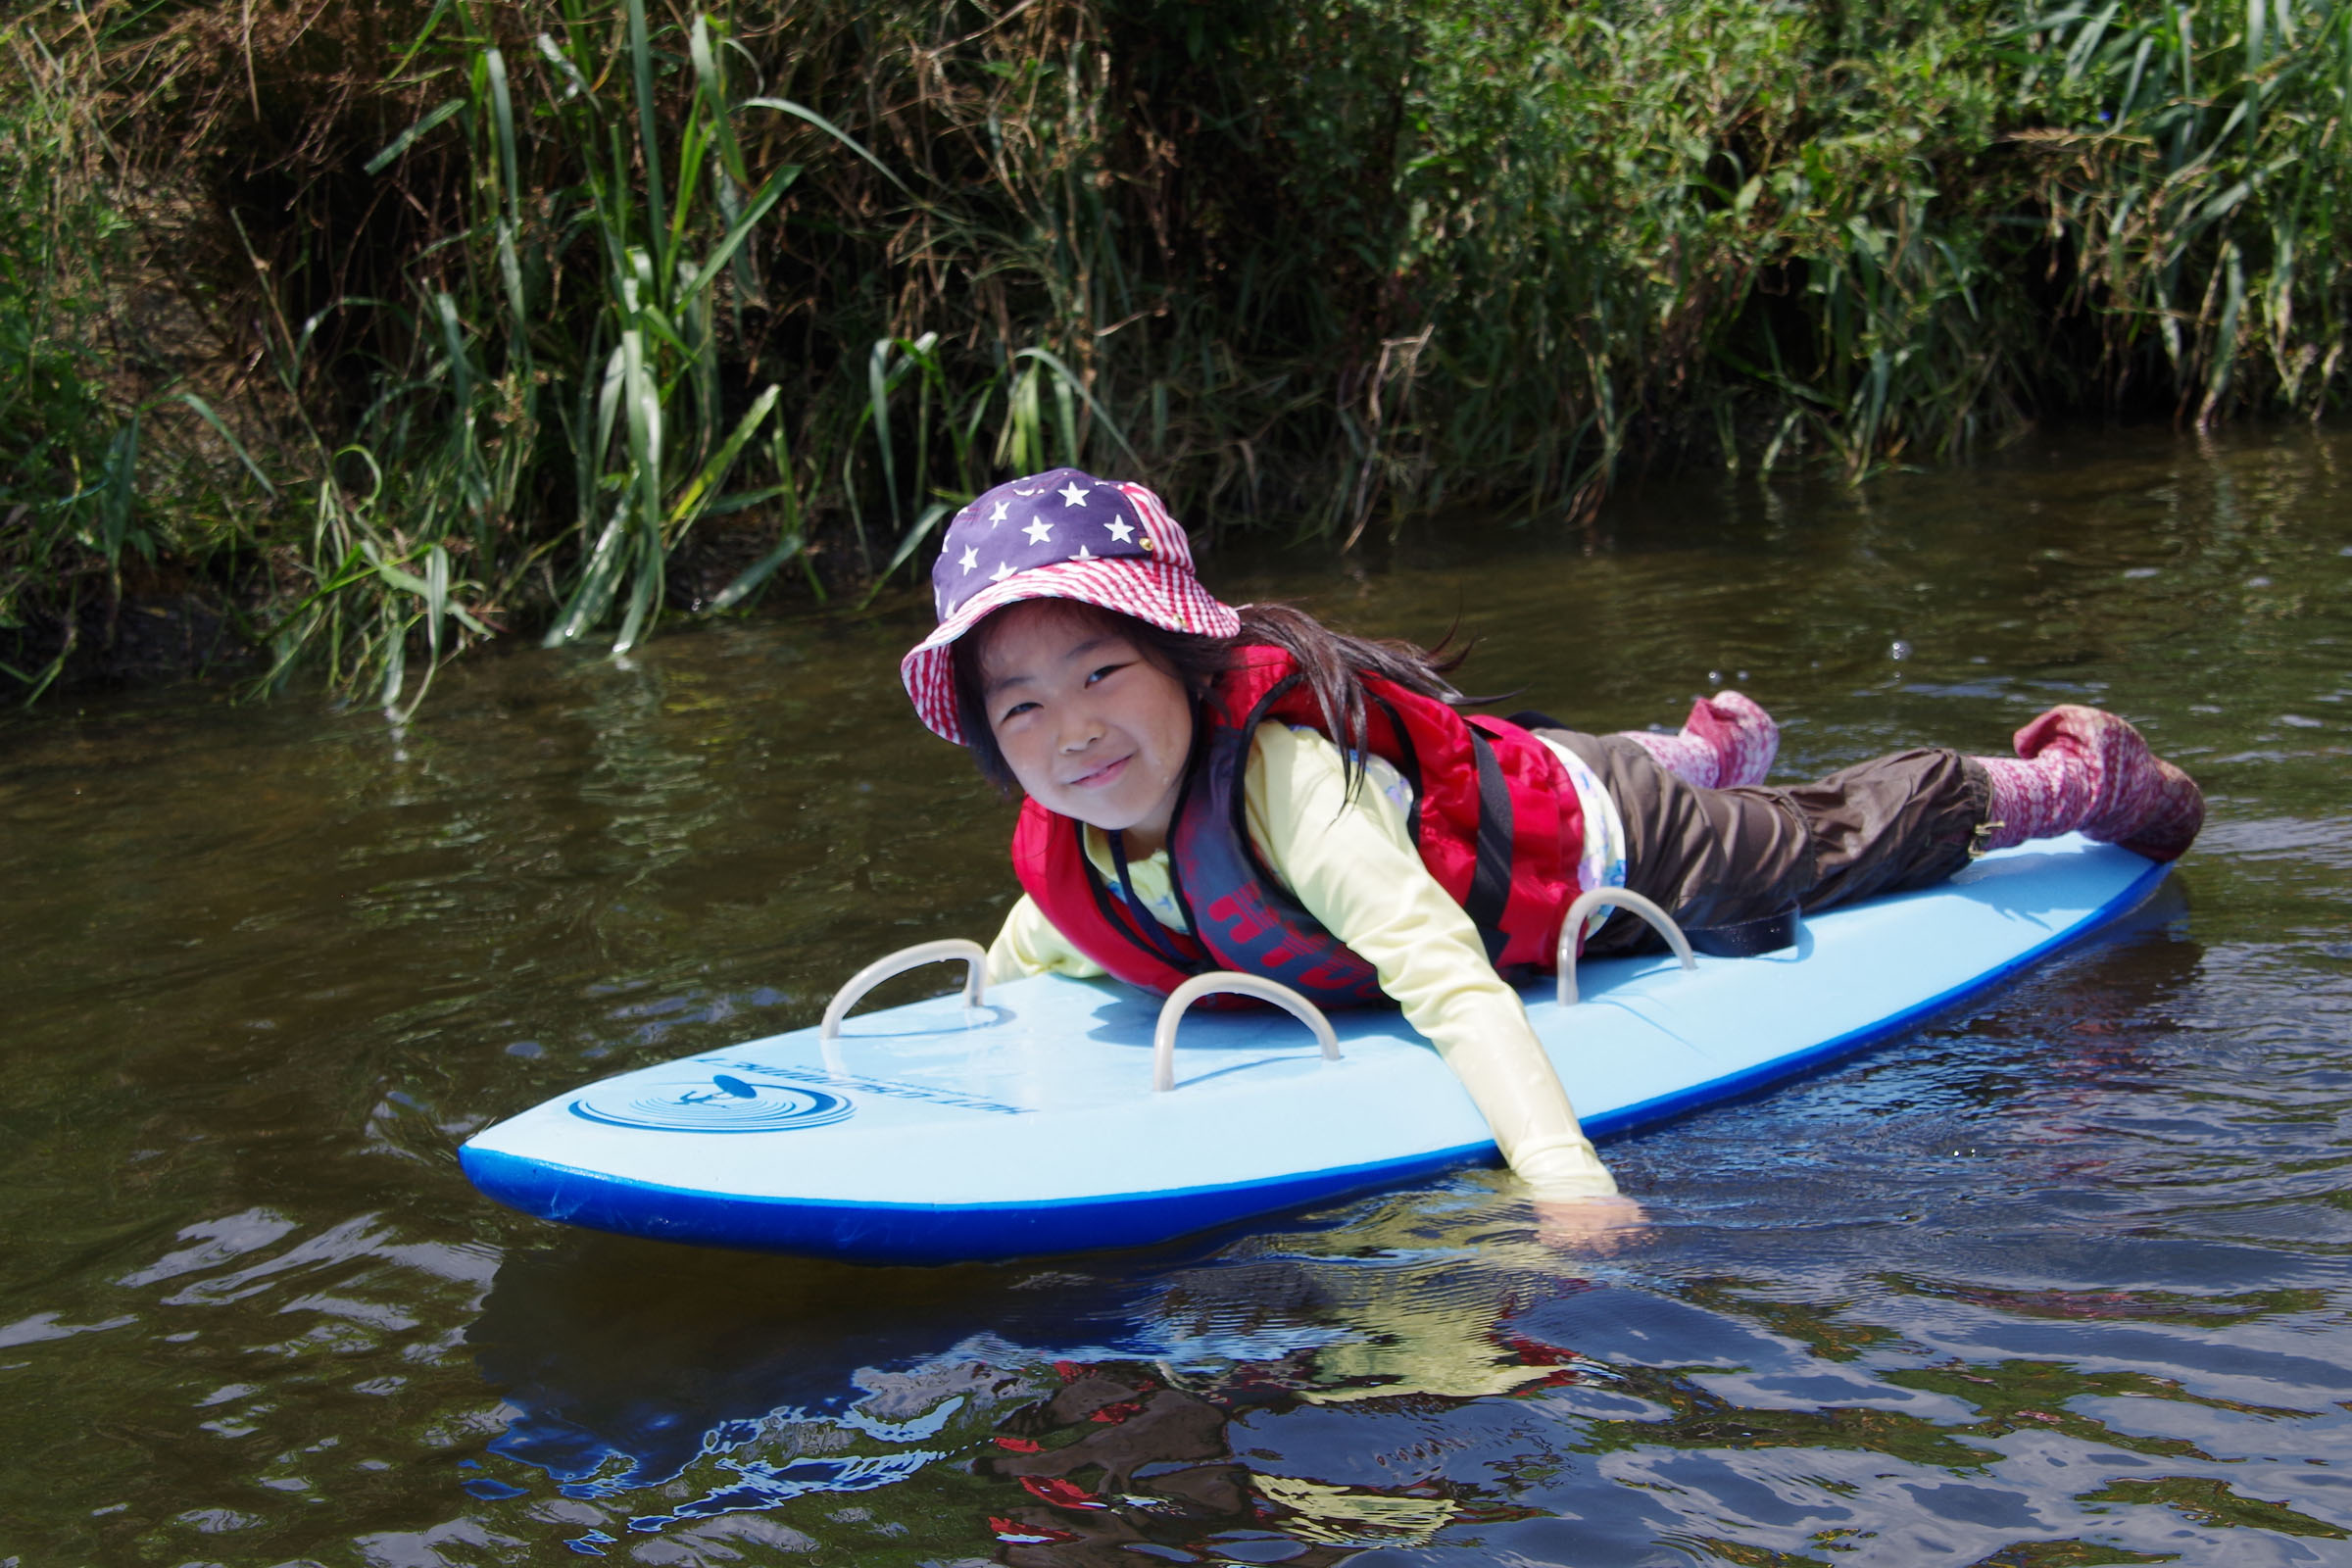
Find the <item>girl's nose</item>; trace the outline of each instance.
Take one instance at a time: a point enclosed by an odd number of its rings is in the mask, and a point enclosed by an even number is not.
[[[1103,734],[1103,725],[1093,714],[1071,714],[1066,717],[1061,728],[1059,743],[1060,750],[1067,755],[1085,750]]]

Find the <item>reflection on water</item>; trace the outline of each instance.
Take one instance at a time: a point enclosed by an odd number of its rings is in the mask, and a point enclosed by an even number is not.
[[[987,934],[1010,898],[1002,850],[1010,814],[904,710],[894,662],[915,620],[731,625],[664,638],[628,664],[530,653],[452,671],[409,730],[309,702],[234,709],[208,692],[93,701],[0,730],[0,993],[9,998],[1,1104],[0,1562],[478,1564],[603,1557],[647,1564],[1642,1563],[2352,1563],[2352,1336],[2343,1323],[2352,1230],[2352,530],[2344,437],[2301,432],[2210,449],[2152,435],[2023,450],[1965,474],[1893,477],[1867,493],[1659,485],[1617,506],[1610,538],[1418,544],[1374,564],[1220,564],[1231,597],[1288,596],[1363,630],[1435,633],[1458,613],[1512,700],[1607,728],[1674,718],[1692,691],[1738,682],[1776,708],[1792,770],[1930,737],[1986,747],[2052,699],[2114,705],[2208,783],[2209,832],[2144,918],[1900,1045],[1808,1081],[1618,1143],[1611,1156],[1650,1220],[1604,1252],[1550,1248],[1505,1179],[1478,1172],[1165,1250],[986,1267],[898,1271],[700,1251],[559,1231],[487,1206],[456,1172],[454,1145],[488,1119],[602,1074],[813,1021],[831,985],[878,951],[932,936]]]

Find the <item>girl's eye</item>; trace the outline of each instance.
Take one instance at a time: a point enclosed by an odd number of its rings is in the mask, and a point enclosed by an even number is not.
[[[999,723],[1003,724],[1038,706],[1035,702],[1023,702],[1011,706],[1000,716]]]
[[[1124,662],[1105,664],[1091,672],[1087,678],[1087,682],[1090,686],[1102,680],[1126,666]]]

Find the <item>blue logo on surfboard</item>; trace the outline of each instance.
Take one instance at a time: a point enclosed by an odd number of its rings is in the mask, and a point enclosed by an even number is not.
[[[854,1114],[855,1104],[848,1098],[806,1087],[765,1082],[720,1072],[698,1079],[651,1083],[626,1081],[596,1087],[570,1103],[569,1110],[587,1120],[632,1129],[665,1132],[735,1134],[797,1130],[837,1123]]]

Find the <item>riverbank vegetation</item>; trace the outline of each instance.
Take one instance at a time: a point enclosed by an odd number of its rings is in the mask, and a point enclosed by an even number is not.
[[[2352,379],[2352,8],[2338,0],[2011,0],[1515,5],[1487,0],[998,0],[773,3],[40,0],[0,32],[0,662],[23,692],[151,656],[243,651],[264,683],[310,674],[413,710],[440,659],[498,635],[629,648],[664,613],[724,612],[764,594],[845,602],[918,571],[941,516],[998,477],[1062,461],[1151,479],[1198,531],[1263,530],[1340,551],[1431,508],[1478,501],[1503,520],[1582,520],[1632,466],[1707,462],[1765,476],[1803,464],[1859,479],[1888,464],[1950,461],[2043,415],[2089,412],[2199,421],[2340,408]]]

